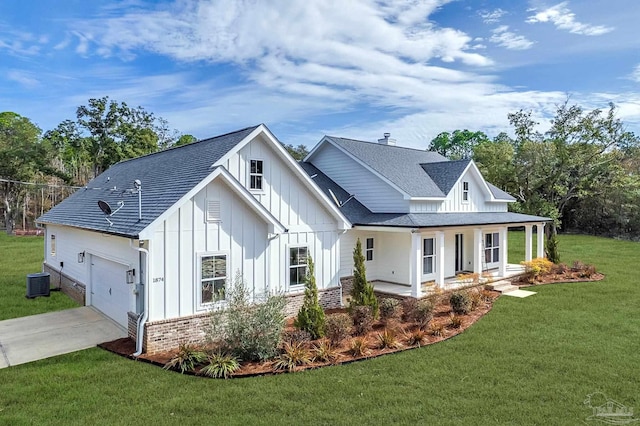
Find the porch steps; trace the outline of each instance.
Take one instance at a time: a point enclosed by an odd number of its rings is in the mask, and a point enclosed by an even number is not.
[[[491,289],[492,290],[497,291],[501,293],[507,293],[512,291],[519,290],[519,287],[517,286],[512,285],[510,281],[504,280],[499,280],[501,281],[497,281],[487,284],[487,287]]]

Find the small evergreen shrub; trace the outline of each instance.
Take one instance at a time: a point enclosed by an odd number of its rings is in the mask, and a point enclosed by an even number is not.
[[[406,341],[409,346],[422,346],[427,340],[427,333],[426,331],[421,329],[417,329],[406,336]]]
[[[380,317],[382,321],[387,322],[399,321],[401,318],[403,313],[401,303],[399,300],[392,298],[385,298],[380,300]]]
[[[282,352],[275,360],[272,367],[276,370],[286,370],[290,371],[294,370],[297,366],[310,364],[312,361],[312,356],[310,351],[303,342],[291,343],[285,342]]]
[[[268,295],[264,301],[257,303],[250,303],[251,296],[242,278],[242,274],[236,273],[233,286],[228,286],[226,294],[226,305],[218,310],[211,310],[209,326],[206,332],[208,340],[222,351],[233,355],[241,360],[256,361],[268,360],[277,354],[285,321],[284,309],[286,301],[283,295]]]
[[[330,341],[326,339],[322,339],[313,346],[312,352],[314,361],[317,360],[317,361],[335,363],[339,358],[339,354],[338,350],[334,347]]]
[[[367,281],[366,276],[365,259],[362,251],[362,247],[359,237],[356,242],[356,246],[353,253],[354,267],[354,271],[353,286],[351,292],[350,309],[351,309],[357,306],[367,306],[371,307],[372,313],[374,318],[377,318],[379,314],[379,310],[378,301],[374,293],[373,286]]]
[[[391,329],[385,328],[382,332],[377,334],[378,348],[383,349],[387,348],[390,349],[395,349],[399,347],[399,343],[395,332]]]
[[[192,371],[200,364],[207,360],[207,355],[197,347],[195,345],[187,343],[180,343],[177,354],[173,357],[164,365],[164,369],[172,369],[178,371],[182,374],[188,371]]]
[[[240,368],[240,364],[237,358],[231,355],[220,353],[222,352],[218,352],[208,356],[208,364],[200,370],[200,374],[214,378],[222,378],[227,379],[232,374]]]
[[[537,258],[527,262],[525,261],[520,263],[525,266],[525,271],[526,277],[529,283],[534,283],[538,280],[544,275],[548,274],[552,271],[553,263],[549,259],[545,258]]]
[[[370,351],[368,345],[368,340],[364,337],[357,337],[353,339],[350,343],[349,352],[352,356],[357,357],[367,356]]]
[[[347,313],[335,313],[327,316],[325,323],[325,334],[333,344],[338,344],[345,339],[351,336],[353,329],[353,320]]]
[[[466,291],[456,291],[451,294],[449,298],[449,302],[454,313],[459,315],[468,313],[471,311],[472,303],[471,299]]]
[[[363,335],[372,330],[373,324],[374,319],[371,307],[367,306],[355,306],[352,310],[352,317],[354,329],[356,335]]]
[[[556,234],[552,234],[547,240],[545,246],[545,251],[547,259],[553,263],[556,264],[560,263],[560,258],[558,246],[559,242]]]
[[[413,312],[413,319],[417,324],[420,329],[426,329],[433,317],[434,305],[432,301],[428,299],[420,299],[416,304],[415,308]]]
[[[304,299],[303,304],[299,311],[296,319],[294,325],[300,329],[308,332],[314,340],[324,336],[325,315],[323,309],[319,303],[318,298],[318,293],[314,271],[314,264],[311,256],[307,255],[307,272],[305,278],[305,282]]]

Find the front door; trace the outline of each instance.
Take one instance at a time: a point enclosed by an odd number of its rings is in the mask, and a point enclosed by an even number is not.
[[[463,256],[464,250],[463,238],[463,234],[455,234],[455,272],[458,273],[464,271],[464,260]]]

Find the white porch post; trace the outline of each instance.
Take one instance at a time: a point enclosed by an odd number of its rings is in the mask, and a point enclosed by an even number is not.
[[[411,232],[410,272],[411,293],[412,297],[418,298],[422,295],[421,286],[421,280],[422,270],[421,266],[422,254],[422,240],[420,232],[416,230]]]
[[[537,224],[537,258],[541,258],[545,256],[544,245],[544,226],[545,226],[544,222],[542,223]]]
[[[525,261],[529,262],[530,261],[532,260],[532,225],[530,224],[525,224]]]
[[[505,277],[507,274],[508,252],[508,229],[509,228],[505,227],[500,229],[499,233],[500,241],[500,248],[501,252],[500,255],[499,272],[500,276]]]
[[[445,235],[443,231],[437,231],[436,234],[436,251],[437,249],[436,255],[437,269],[436,267],[437,274],[436,281],[436,285],[444,289],[445,279]]]
[[[484,255],[483,244],[483,239],[482,230],[478,228],[474,228],[474,233],[473,259],[473,272],[478,274],[482,274],[482,260]]]

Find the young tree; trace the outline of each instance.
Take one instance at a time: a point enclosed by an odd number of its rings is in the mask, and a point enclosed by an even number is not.
[[[311,256],[307,255],[307,272],[305,278],[305,287],[303,304],[299,311],[295,322],[295,326],[302,330],[306,331],[311,335],[312,339],[317,339],[324,336],[325,317],[324,312],[318,300],[318,292],[314,272],[314,263]]]
[[[353,286],[351,292],[351,297],[352,297],[350,306],[367,306],[371,307],[374,317],[377,318],[379,310],[378,301],[374,293],[373,286],[367,281],[366,276],[365,259],[362,250],[362,246],[359,238],[358,238],[353,252],[354,268]]]

